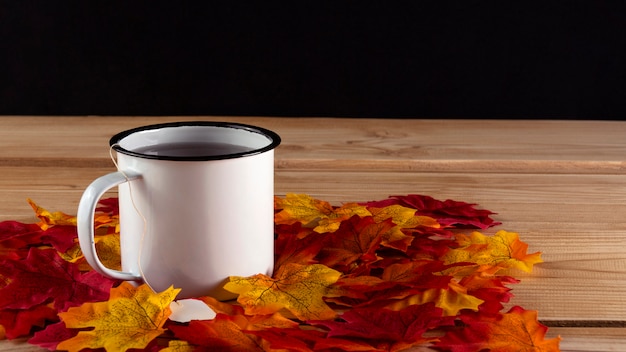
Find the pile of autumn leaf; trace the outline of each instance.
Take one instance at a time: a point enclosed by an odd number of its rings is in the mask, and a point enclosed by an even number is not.
[[[484,229],[496,225],[487,210],[476,209],[473,204],[448,200],[443,202],[421,195],[395,196],[385,200],[365,203],[349,203],[338,207],[305,195],[289,195],[275,200],[276,262],[274,276],[232,277],[224,288],[239,295],[236,302],[219,302],[209,296],[197,298],[217,313],[214,319],[181,323],[170,320],[170,306],[179,291],[176,287],[156,294],[145,285],[137,286],[105,278],[91,269],[82,257],[77,241],[75,217],[59,212],[52,213],[30,202],[40,221],[37,225],[8,221],[0,223],[0,333],[3,338],[30,336],[29,343],[53,350],[80,351],[84,349],[174,351],[396,351],[426,346],[443,351],[559,351],[559,339],[545,340],[546,327],[537,322],[537,313],[516,306],[505,312],[503,304],[511,298],[509,285],[519,281],[505,274],[512,268],[531,271],[534,264],[541,262],[539,253],[527,254],[527,245],[520,241],[516,233],[500,231],[491,236],[459,229]],[[96,219],[98,253],[108,267],[120,268],[117,198],[101,200]]]

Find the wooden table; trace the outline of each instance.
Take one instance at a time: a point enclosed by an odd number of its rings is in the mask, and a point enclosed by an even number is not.
[[[530,245],[529,252],[542,251],[545,263],[536,266],[532,274],[515,273],[523,282],[513,286],[514,304],[539,311],[539,318],[550,327],[549,336],[562,335],[562,351],[626,351],[626,122],[602,121],[401,120],[369,119],[219,117],[42,117],[0,116],[0,220],[36,221],[25,198],[31,198],[46,208],[74,214],[83,189],[97,176],[113,170],[108,149],[108,138],[116,132],[141,125],[178,120],[217,120],[242,122],[272,129],[282,136],[283,142],[276,152],[276,195],[290,192],[305,193],[332,202],[378,200],[388,196],[416,193],[471,202],[498,213],[495,218],[504,224],[497,228],[516,232]],[[20,341],[0,341],[0,349],[20,351],[40,350]]]

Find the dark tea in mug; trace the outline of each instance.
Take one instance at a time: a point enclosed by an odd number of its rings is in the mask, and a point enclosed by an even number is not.
[[[133,152],[153,156],[187,157],[217,156],[235,154],[248,152],[255,149],[250,147],[240,145],[218,142],[177,142],[173,143],[166,143],[136,148]]]

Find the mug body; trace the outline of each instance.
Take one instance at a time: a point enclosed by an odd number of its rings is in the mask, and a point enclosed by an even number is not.
[[[246,125],[211,123],[206,122],[149,126],[118,135],[111,139],[111,143],[118,153],[119,170],[140,174],[139,179],[119,185],[121,246],[123,270],[141,275],[146,283],[158,292],[173,286],[182,289],[179,298],[209,295],[222,300],[235,297],[221,288],[230,276],[248,276],[260,273],[271,276],[274,262],[273,245],[274,149],[281,141],[273,132]],[[202,141],[218,151],[187,150],[159,151],[162,145],[185,144],[201,150]],[[219,147],[220,143],[244,148]]]

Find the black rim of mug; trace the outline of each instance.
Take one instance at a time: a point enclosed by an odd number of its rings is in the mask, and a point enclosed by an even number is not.
[[[280,137],[277,133],[261,127],[239,123],[227,122],[203,121],[185,121],[183,122],[174,122],[142,126],[124,131],[114,135],[109,141],[109,145],[117,152],[132,156],[149,159],[177,161],[197,161],[218,160],[239,158],[249,156],[260,154],[276,148],[282,142]],[[243,152],[219,155],[193,156],[179,156],[153,155],[140,153],[121,147],[119,143],[125,138],[135,133],[139,132],[167,128],[184,127],[187,126],[191,127],[196,126],[203,126],[225,128],[231,128],[256,133],[266,137],[271,142],[264,147]]]

